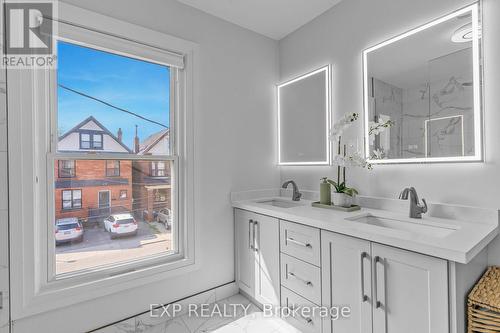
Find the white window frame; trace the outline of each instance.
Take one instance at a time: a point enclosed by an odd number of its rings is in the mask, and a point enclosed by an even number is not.
[[[121,263],[114,266],[62,278],[56,277],[50,267],[54,267],[53,225],[54,176],[54,160],[88,158],[88,153],[59,154],[55,152],[57,138],[50,135],[54,125],[54,118],[45,117],[57,99],[54,87],[56,71],[30,70],[8,70],[8,86],[17,88],[8,89],[9,115],[9,180],[14,186],[9,186],[10,231],[11,251],[12,299],[12,319],[14,320],[151,283],[196,270],[200,265],[195,259],[197,244],[195,240],[195,220],[196,208],[194,194],[195,181],[193,111],[196,98],[194,94],[194,83],[196,76],[198,45],[193,43],[61,3],[59,8],[58,32],[59,37],[76,44],[85,40],[87,45],[119,54],[116,50],[110,50],[109,46],[118,47],[123,54],[148,61],[162,59],[162,55],[176,53],[183,55],[185,66],[175,78],[176,92],[174,109],[170,112],[175,118],[176,127],[171,138],[178,150],[175,156],[161,156],[161,159],[175,160],[174,177],[179,193],[173,199],[180,220],[177,224],[179,230],[178,253],[167,257],[160,256]],[[114,154],[114,159],[133,160],[157,160],[160,156],[140,156],[129,154]],[[94,153],[91,159],[110,160],[110,155]]]

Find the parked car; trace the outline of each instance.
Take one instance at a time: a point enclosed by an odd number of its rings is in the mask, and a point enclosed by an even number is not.
[[[105,230],[109,232],[112,239],[121,236],[136,235],[137,233],[138,226],[137,222],[133,216],[129,213],[120,213],[116,214],[113,214],[104,220],[104,226]]]
[[[163,208],[158,211],[156,215],[156,221],[160,223],[163,223],[167,229],[170,229],[171,227],[171,223],[172,217],[170,209],[166,208]]]
[[[55,226],[55,235],[56,245],[69,242],[81,242],[83,239],[83,235],[84,231],[81,222],[75,217],[71,217],[69,218],[62,218],[57,220]]]

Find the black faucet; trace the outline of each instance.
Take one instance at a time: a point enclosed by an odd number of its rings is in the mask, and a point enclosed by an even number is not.
[[[292,184],[293,188],[292,200],[295,201],[299,201],[302,195],[303,194],[299,192],[297,184],[292,180],[290,180],[283,183],[282,188],[285,189],[287,188],[289,184]]]
[[[422,218],[422,213],[426,213],[428,208],[425,199],[421,199],[424,205],[420,205],[418,196],[416,191],[414,187],[406,187],[399,195],[399,199],[407,200],[408,199],[408,195],[410,195],[410,208],[409,217],[412,218]]]

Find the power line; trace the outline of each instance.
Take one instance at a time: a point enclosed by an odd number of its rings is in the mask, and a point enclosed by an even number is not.
[[[84,93],[68,87],[61,84],[58,84],[58,86],[64,89],[79,95],[85,97],[103,104],[107,106],[123,112],[127,113],[144,120],[155,124],[165,128],[169,128],[168,127],[160,123],[150,119],[144,117],[138,114],[128,110],[121,108],[102,100]]]

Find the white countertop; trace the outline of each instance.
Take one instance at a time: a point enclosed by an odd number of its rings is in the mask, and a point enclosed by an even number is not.
[[[259,191],[252,191],[251,195],[232,194],[232,203],[233,207],[269,216],[367,240],[437,257],[465,264],[474,258],[498,233],[498,211],[471,207],[447,205],[429,203],[429,213],[423,215],[422,219],[409,219],[407,210],[404,214],[400,206],[393,210],[381,209],[376,209],[372,207],[393,207],[400,204],[402,200],[397,200],[363,197],[360,201],[362,206],[371,206],[372,208],[364,207],[357,211],[348,212],[312,207],[310,200],[300,200],[300,206],[288,208],[277,207],[257,202],[276,198],[291,201],[289,198],[274,196],[269,190],[260,193],[268,196],[258,197]],[[443,237],[424,235],[404,230],[399,230],[346,220],[348,218],[369,214],[417,224],[421,223],[431,225],[448,227],[456,230]],[[408,207],[406,202],[402,207]]]

